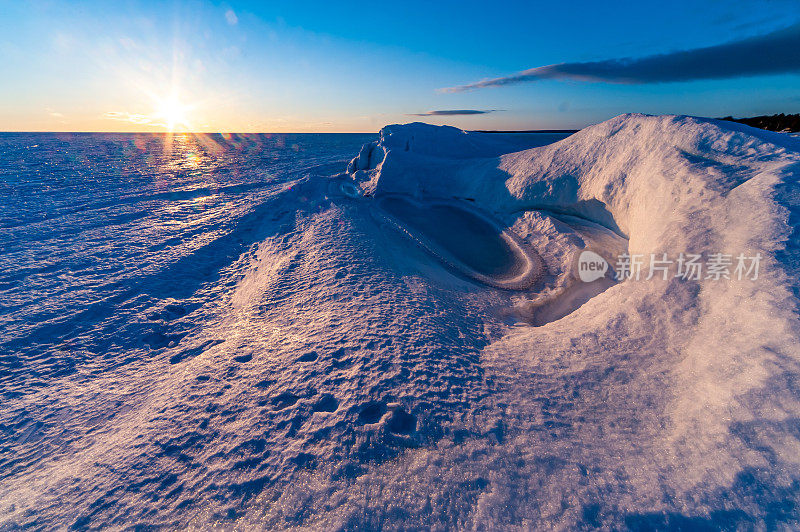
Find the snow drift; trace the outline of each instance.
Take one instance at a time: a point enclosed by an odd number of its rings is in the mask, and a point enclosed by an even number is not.
[[[0,407],[0,528],[102,528],[380,529],[765,528],[800,525],[800,323],[797,316],[800,149],[797,139],[736,124],[689,117],[625,115],[568,136],[482,134],[420,124],[384,127],[378,141],[364,145],[345,173],[333,176],[366,138],[299,136],[281,148],[273,139],[220,139],[217,154],[188,139],[142,173],[152,150],[130,152],[130,140],[85,136],[67,146],[36,138],[56,159],[65,149],[107,154],[109,173],[97,178],[97,167],[82,168],[94,185],[108,188],[101,209],[114,208],[113,225],[97,213],[90,197],[79,210],[46,174],[31,173],[25,183],[60,199],[52,217],[19,218],[10,231],[14,252],[0,257],[9,273],[0,289],[15,296],[0,354],[4,401]],[[576,275],[576,263],[586,249],[598,253],[620,275],[616,257],[761,256],[758,278],[680,277],[675,270],[628,279],[605,276],[584,284]],[[24,146],[10,145],[8,163],[51,168]],[[203,154],[200,165],[189,165],[185,150]],[[55,311],[74,296],[70,314]],[[123,263],[130,273],[106,269]]]
[[[627,514],[633,523],[680,524],[682,509],[696,519],[772,521],[782,512],[796,516],[800,462],[798,373],[800,358],[797,313],[797,181],[800,175],[799,142],[788,136],[712,120],[688,117],[627,115],[585,129],[559,143],[497,156],[497,141],[489,136],[417,124],[384,128],[379,141],[364,148],[348,167],[353,179],[369,197],[402,194],[415,198],[464,198],[504,221],[546,259],[555,279],[540,288],[561,294],[570,281],[576,252],[587,247],[608,250],[608,243],[588,242],[584,231],[573,225],[575,239],[556,245],[554,240],[574,233],[558,225],[578,218],[626,239],[622,245],[630,255],[675,257],[682,253],[763,256],[760,275],[754,280],[660,277],[620,282],[585,302],[583,297],[567,310],[575,312],[539,327],[519,327],[483,351],[497,372],[508,374],[500,404],[506,404],[503,422],[515,428],[512,446],[524,459],[519,471],[502,473],[502,485],[481,507],[492,516],[521,523],[532,514],[544,519],[542,498],[551,499],[553,488],[567,499],[571,464],[586,464],[598,473],[626,479],[622,498],[612,507],[596,507],[613,523],[612,513]],[[541,294],[522,294],[515,299],[521,313],[534,307]],[[491,505],[506,502],[511,493],[528,495],[502,511]],[[742,515],[715,514],[731,504]],[[533,465],[547,455],[559,466]],[[560,488],[542,487],[544,476]]]

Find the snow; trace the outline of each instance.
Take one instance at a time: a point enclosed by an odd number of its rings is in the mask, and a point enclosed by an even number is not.
[[[627,500],[600,507],[611,524],[624,511],[666,516],[680,508],[703,520],[723,505],[715,497],[724,492],[749,518],[774,519],[762,502],[775,490],[795,502],[799,461],[797,431],[798,395],[793,383],[797,376],[796,261],[792,245],[786,248],[797,206],[795,188],[800,159],[795,138],[691,117],[626,115],[586,129],[561,142],[476,163],[430,158],[420,167],[423,158],[388,149],[385,158],[353,175],[363,189],[374,195],[403,193],[416,197],[469,197],[517,230],[527,225],[519,214],[533,209],[578,216],[626,237],[629,254],[694,253],[760,254],[767,259],[757,282],[661,281],[617,283],[566,317],[539,327],[519,327],[484,349],[484,357],[495,372],[509,375],[498,403],[507,405],[500,419],[516,428],[515,452],[536,459],[549,455],[563,464],[591,464],[596,471],[626,479],[621,486],[611,486],[612,500],[625,491]],[[550,474],[530,465],[527,474],[519,470],[497,474],[498,489],[525,501],[498,518],[523,521],[540,512],[553,495],[541,496],[543,478],[565,499],[576,488],[569,479],[570,468]],[[552,236],[540,232],[527,237],[535,249]],[[463,141],[446,134],[447,151],[456,151]],[[568,269],[571,258],[548,264],[555,271]],[[415,127],[406,131],[409,137],[421,136]],[[392,145],[401,144],[392,130]]]
[[[182,166],[170,171],[187,189],[166,198],[147,188],[137,193],[159,212],[151,222],[100,233],[74,212],[76,234],[46,244],[58,253],[39,269],[21,247],[3,256],[10,282],[24,279],[28,291],[0,284],[16,304],[3,318],[3,377],[8,381],[1,413],[0,523],[10,527],[166,526],[333,529],[653,527],[796,527],[800,478],[800,410],[797,302],[799,139],[727,122],[680,116],[624,115],[569,136],[480,134],[422,124],[391,125],[359,151],[351,138],[336,149],[298,139],[324,155],[313,158],[265,139],[226,144],[199,170]],[[763,257],[756,280],[610,279],[584,283],[576,279],[576,260],[588,248],[612,263],[621,254],[721,253]],[[37,304],[33,287],[76,309],[74,316],[45,323],[46,303]],[[35,239],[53,228],[19,217],[13,233],[36,251]],[[196,178],[229,190],[197,204]],[[348,152],[358,154],[342,175],[331,171]],[[93,267],[86,255],[99,246],[107,265]],[[110,259],[135,269],[104,272]],[[58,360],[71,359],[72,371],[61,375]],[[130,200],[133,223],[145,204]],[[252,172],[266,169],[271,177],[255,180]],[[149,171],[164,178],[165,166],[157,164]],[[81,315],[83,297],[96,303]],[[135,248],[118,245],[123,233]]]

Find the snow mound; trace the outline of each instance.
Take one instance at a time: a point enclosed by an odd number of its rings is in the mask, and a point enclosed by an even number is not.
[[[505,223],[541,254],[554,278],[550,295],[562,295],[579,285],[570,273],[577,251],[597,248],[579,224],[589,224],[619,238],[629,256],[678,258],[680,254],[700,254],[705,262],[713,255],[761,257],[757,278],[716,277],[706,270],[696,279],[660,273],[605,286],[546,320],[531,320],[540,327],[518,327],[483,351],[485,359],[507,378],[500,404],[508,405],[502,422],[517,429],[513,456],[552,456],[565,463],[592,463],[598,470],[616,472],[635,495],[625,504],[633,523],[668,525],[652,516],[684,504],[690,515],[707,515],[728,497],[752,519],[774,519],[766,506],[779,503],[769,497],[796,498],[800,467],[798,419],[800,396],[794,383],[800,375],[797,302],[800,143],[793,137],[720,121],[684,116],[624,115],[583,130],[554,144],[496,156],[497,139],[419,124],[386,128],[378,142],[364,149],[350,164],[350,176],[365,195],[377,198],[402,195],[419,201],[466,200]],[[566,470],[547,473],[532,465],[496,481],[523,502],[504,518],[513,521],[543,510],[533,478],[550,475],[549,491],[574,488]],[[542,297],[528,294],[517,297],[520,314],[534,312]]]
[[[352,160],[348,168],[347,173],[374,168],[380,164],[388,151],[396,151],[413,152],[414,154],[453,159],[466,159],[495,156],[508,152],[508,141],[501,136],[491,136],[476,132],[468,132],[449,126],[432,126],[420,122],[404,125],[389,125],[380,130],[380,140],[364,145],[356,158]]]

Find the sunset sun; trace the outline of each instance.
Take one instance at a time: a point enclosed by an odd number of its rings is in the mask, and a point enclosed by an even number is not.
[[[190,123],[188,114],[192,107],[180,101],[175,96],[159,100],[157,109],[154,118],[162,122],[163,126],[170,131],[181,130],[185,130],[190,128]]]

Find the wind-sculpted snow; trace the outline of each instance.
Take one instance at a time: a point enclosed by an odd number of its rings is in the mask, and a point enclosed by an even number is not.
[[[99,176],[92,196],[70,200],[51,176],[65,164],[29,151],[48,139],[5,139],[5,175],[16,174],[22,186],[51,186],[38,202],[12,201],[2,218],[15,240],[2,256],[3,331],[0,357],[5,401],[0,408],[0,520],[4,527],[182,527],[339,529],[753,527],[797,526],[800,510],[800,413],[797,304],[797,183],[800,153],[797,139],[710,119],[629,115],[564,136],[479,134],[418,124],[386,127],[376,143],[360,137],[239,138],[189,143],[169,155],[151,147],[136,152],[125,138],[71,140],[50,149],[81,169],[81,152],[106,150],[86,176]],[[621,254],[719,253],[762,257],[758,279],[654,278],[579,281],[574,264],[587,248],[612,263]]]
[[[800,162],[796,138],[690,117],[629,115],[591,127],[555,144],[477,161],[438,158],[429,150],[414,154],[413,143],[425,126],[407,127],[410,151],[388,149],[382,161],[353,162],[354,178],[368,195],[405,194],[418,198],[466,198],[502,219],[538,249],[552,244],[552,233],[541,231],[543,211],[568,223],[565,214],[589,220],[627,238],[627,253],[646,257],[690,253],[763,256],[758,280],[671,279],[627,280],[591,299],[569,316],[540,327],[519,327],[483,350],[484,367],[505,375],[495,400],[503,423],[509,426],[509,443],[491,455],[505,466],[491,468],[493,488],[484,493],[471,522],[559,522],[639,526],[768,525],[797,519],[800,474],[798,379],[797,264],[797,184]],[[566,243],[561,258],[544,252],[551,272],[566,271],[573,262]],[[469,145],[449,132],[443,137],[449,153]],[[529,308],[537,296],[519,296],[519,307]],[[452,459],[469,460],[455,446],[448,449]],[[578,240],[577,248],[609,249]],[[393,146],[403,145],[396,129],[391,132]],[[559,304],[556,296],[544,305]]]

